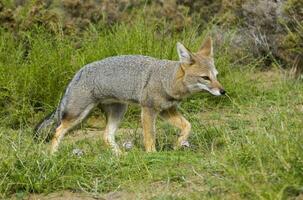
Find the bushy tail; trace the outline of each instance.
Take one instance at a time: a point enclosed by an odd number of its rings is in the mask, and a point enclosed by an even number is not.
[[[59,120],[59,113],[57,108],[56,110],[47,116],[35,127],[34,132],[34,136],[35,140],[42,141],[49,141],[54,133],[57,126],[58,126]]]

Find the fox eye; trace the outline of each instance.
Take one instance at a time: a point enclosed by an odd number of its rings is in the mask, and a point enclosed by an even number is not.
[[[201,78],[203,78],[205,80],[210,81],[210,80],[209,76],[201,76]]]

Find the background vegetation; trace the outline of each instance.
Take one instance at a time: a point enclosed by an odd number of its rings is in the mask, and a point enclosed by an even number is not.
[[[298,67],[302,61],[302,2],[297,0],[279,1],[190,1],[68,1],[16,1],[6,0],[0,2],[0,175],[0,197],[28,198],[33,193],[50,193],[66,190],[90,194],[96,197],[103,197],[110,192],[127,199],[217,199],[225,198],[234,199],[273,199],[302,198],[303,174],[302,138],[303,96],[302,83],[287,77],[288,69],[292,66]],[[115,158],[102,144],[100,128],[104,128],[104,120],[97,109],[93,115],[97,117],[98,123],[84,124],[80,132],[72,133],[66,139],[57,155],[52,157],[47,154],[48,144],[36,144],[32,138],[32,130],[36,123],[55,108],[67,84],[77,70],[87,63],[110,56],[125,54],[141,54],[168,59],[177,59],[175,46],[177,41],[181,41],[191,49],[197,50],[206,35],[212,35],[215,41],[215,55],[216,65],[220,73],[219,78],[228,92],[228,97],[216,98],[206,94],[198,94],[182,103],[180,109],[193,125],[193,133],[190,139],[192,146],[188,150],[173,151],[171,146],[174,142],[178,131],[159,119],[157,126],[157,148],[160,152],[153,154],[146,154],[143,150],[138,107],[131,107],[118,134],[119,144],[130,140],[136,145],[128,154],[120,158]],[[77,148],[85,153],[81,156],[77,156],[72,153]]]

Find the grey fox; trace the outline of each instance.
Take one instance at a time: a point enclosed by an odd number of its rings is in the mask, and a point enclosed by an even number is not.
[[[218,72],[215,67],[214,63],[212,42],[211,38],[207,38],[200,49],[197,53],[193,53],[180,43],[177,43],[177,50],[179,57],[179,61],[163,60],[141,55],[127,55],[110,57],[102,60],[88,64],[78,71],[69,84],[56,110],[50,116],[37,126],[36,133],[38,135],[47,130],[55,132],[52,139],[51,152],[56,152],[64,134],[81,122],[91,111],[95,106],[99,105],[106,115],[107,119],[107,123],[103,137],[106,144],[110,146],[117,155],[121,152],[115,141],[115,133],[127,109],[127,103],[139,103],[142,109],[141,118],[143,129],[145,151],[152,152],[156,151],[155,146],[155,121],[158,114],[170,123],[182,130],[176,144],[176,148],[186,144],[190,133],[191,125],[177,110],[177,106],[181,100],[190,95],[205,90],[216,96],[224,95],[225,91],[221,85],[216,79]]]

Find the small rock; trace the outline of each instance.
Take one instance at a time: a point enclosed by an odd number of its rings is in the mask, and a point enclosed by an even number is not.
[[[133,143],[131,141],[127,141],[125,142],[124,142],[122,146],[123,146],[125,150],[131,150],[133,147]]]
[[[189,142],[186,140],[181,142],[181,147],[184,147],[189,148],[190,146]]]
[[[83,150],[79,149],[80,148],[75,148],[75,150],[74,148],[72,152],[73,154],[74,155],[75,155],[79,157],[83,156],[84,153]]]

